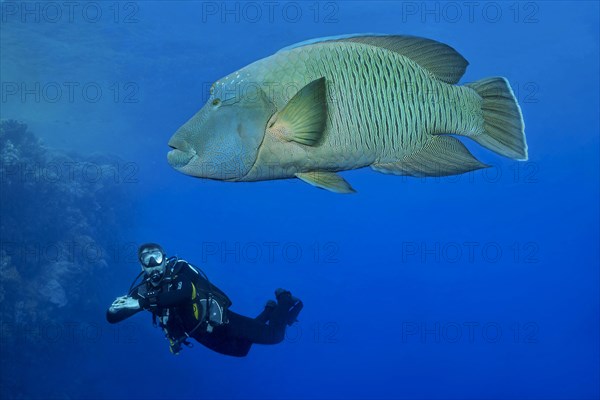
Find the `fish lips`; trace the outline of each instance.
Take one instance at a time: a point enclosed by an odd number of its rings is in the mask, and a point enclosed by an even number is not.
[[[172,149],[168,152],[167,157],[169,164],[174,168],[180,170],[189,164],[197,155],[186,142],[182,141],[172,138],[168,144]]]
[[[195,154],[188,152],[183,151],[176,149],[174,149],[168,152],[167,157],[169,163],[173,168],[177,169],[181,169],[188,165],[196,156]]]

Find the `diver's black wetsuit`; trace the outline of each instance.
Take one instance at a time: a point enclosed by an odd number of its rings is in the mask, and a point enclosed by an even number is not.
[[[168,313],[169,317],[166,324],[167,329],[172,336],[183,336],[186,332],[200,343],[217,352],[227,355],[242,357],[248,354],[252,344],[275,344],[281,342],[284,338],[286,326],[290,319],[290,313],[297,314],[302,306],[301,302],[293,301],[290,296],[280,296],[277,305],[270,307],[266,307],[260,315],[253,319],[228,310],[226,312],[227,323],[212,327],[212,333],[208,329],[208,323],[194,317],[192,297],[194,292],[203,285],[228,300],[226,295],[217,288],[209,283],[184,261],[177,261],[176,268],[177,274],[167,283],[155,288],[149,283],[145,283],[134,290],[129,296],[139,300],[141,310],[121,309],[115,312],[107,310],[107,319],[109,323],[117,323],[137,313],[143,309],[150,311],[159,318]]]

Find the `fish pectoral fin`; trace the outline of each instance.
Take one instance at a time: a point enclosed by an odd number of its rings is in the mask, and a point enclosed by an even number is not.
[[[418,177],[426,177],[456,175],[483,168],[489,167],[489,165],[484,164],[477,160],[459,140],[450,136],[433,136],[428,141],[423,148],[416,152],[406,156],[397,162],[372,164],[370,167],[376,171],[388,174],[403,175]]]
[[[287,141],[294,141],[304,145],[313,146],[320,140],[323,134],[325,127],[327,113],[326,94],[326,87],[325,78],[320,78],[311,82],[305,86],[297,93],[290,100],[283,109],[272,117],[267,126],[267,132]]]
[[[315,171],[310,171],[312,172],[296,173],[295,176],[304,181],[314,186],[337,193],[354,193],[356,192],[346,180],[335,172]]]

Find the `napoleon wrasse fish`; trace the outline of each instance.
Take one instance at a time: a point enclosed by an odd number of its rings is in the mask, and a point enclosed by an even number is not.
[[[229,181],[258,181],[296,177],[317,187],[340,193],[350,193],[355,191],[337,172],[370,166],[378,172],[419,177],[456,175],[487,167],[473,156],[461,141],[447,134],[465,136],[501,155],[518,160],[527,160],[527,147],[521,110],[507,80],[501,77],[486,78],[463,86],[456,85],[469,63],[450,46],[428,39],[408,36],[373,35],[353,35],[312,40],[287,47],[268,57],[255,62],[215,82],[207,103],[170,138],[168,160],[177,171],[197,177]]]

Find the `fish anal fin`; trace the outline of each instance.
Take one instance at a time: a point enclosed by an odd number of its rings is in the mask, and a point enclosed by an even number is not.
[[[460,174],[483,168],[490,167],[475,158],[463,144],[457,138],[441,135],[443,136],[432,136],[424,147],[415,153],[405,156],[400,161],[394,162],[374,164],[370,167],[376,171],[388,174],[403,175],[418,177],[436,177],[454,175]]]
[[[294,174],[300,179],[314,186],[331,191],[331,192],[347,194],[356,192],[346,180],[336,173],[323,171],[313,171],[309,172],[299,173]]]
[[[320,78],[311,82],[305,86],[297,93],[292,97],[282,110],[273,115],[267,125],[267,132],[285,141],[292,141],[309,146],[313,146],[317,144],[321,138],[325,129],[327,113],[326,92],[326,87],[325,78]]]

